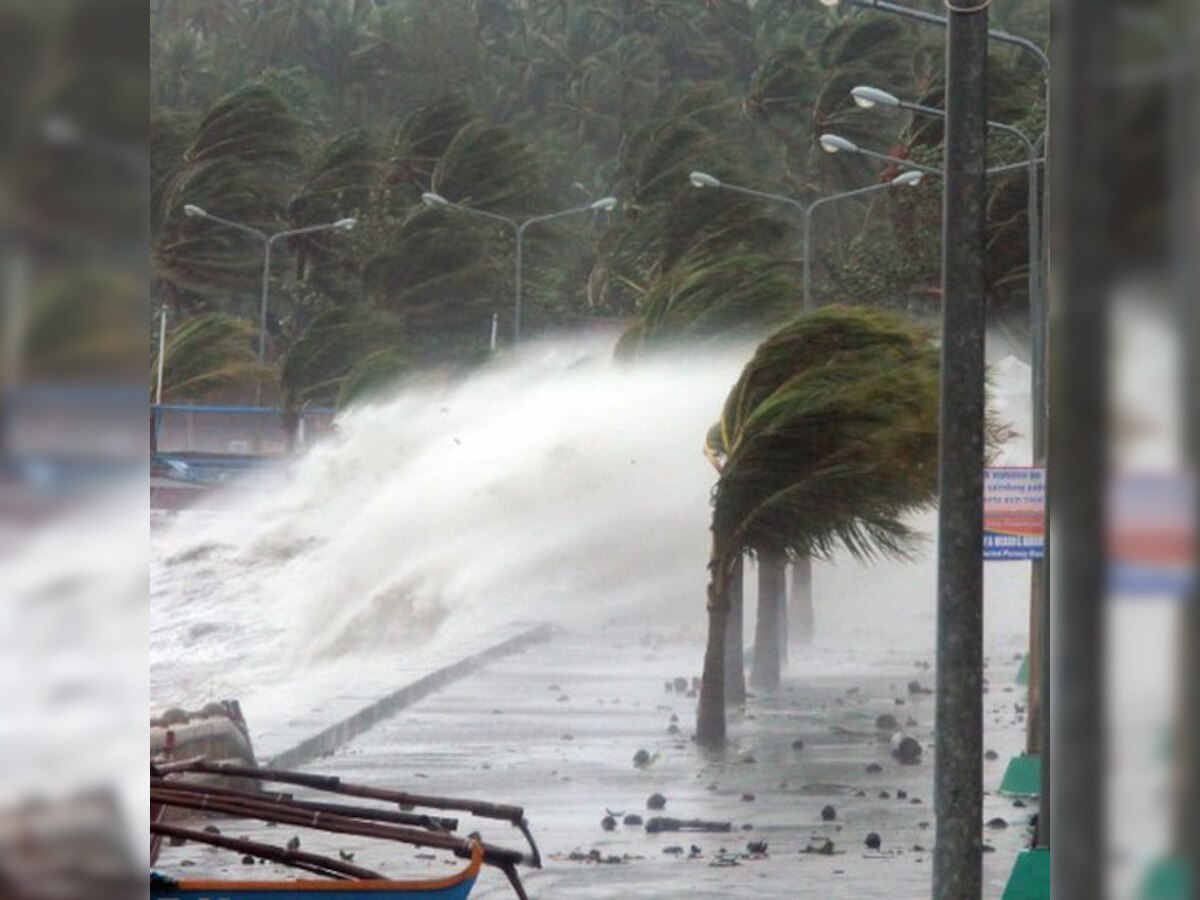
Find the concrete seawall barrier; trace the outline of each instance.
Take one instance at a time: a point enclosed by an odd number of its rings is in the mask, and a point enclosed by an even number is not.
[[[323,729],[293,746],[273,755],[265,764],[273,768],[296,768],[332,752],[362,734],[375,725],[438,690],[494,661],[551,638],[556,632],[555,626],[544,624],[528,629],[493,646],[477,652],[438,669],[386,695]]]

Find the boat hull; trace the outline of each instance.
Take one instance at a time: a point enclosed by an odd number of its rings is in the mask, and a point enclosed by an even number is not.
[[[178,887],[151,888],[150,900],[466,900],[476,882],[473,877],[442,887],[419,888],[418,884],[379,882],[299,882],[253,885],[234,882],[210,882],[197,885],[181,882]]]

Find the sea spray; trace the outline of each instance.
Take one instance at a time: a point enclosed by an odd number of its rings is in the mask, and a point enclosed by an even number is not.
[[[452,383],[399,386],[392,395],[339,416],[336,434],[293,463],[280,483],[227,491],[208,509],[157,522],[152,541],[151,698],[158,703],[197,703],[223,696],[241,697],[251,715],[301,707],[333,692],[455,657],[462,646],[518,622],[553,621],[587,628],[614,619],[690,628],[702,635],[711,491],[715,476],[701,451],[703,439],[752,346],[669,354],[633,365],[614,364],[608,338],[536,343]],[[840,559],[816,566],[818,639],[884,645],[906,642],[932,647],[933,572],[931,544],[912,561],[861,567]],[[1028,367],[1009,357],[996,367],[993,383],[1000,415],[1021,430],[1027,417]],[[1018,563],[997,576],[1009,582],[1028,570]],[[1005,449],[1013,464],[1025,462],[1018,447]]]

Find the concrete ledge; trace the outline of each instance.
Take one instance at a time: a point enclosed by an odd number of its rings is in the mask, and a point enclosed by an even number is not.
[[[556,630],[552,625],[544,625],[534,627],[500,643],[450,664],[390,693],[296,745],[273,756],[265,764],[272,768],[296,768],[332,752],[365,732],[378,723],[426,697],[435,691],[475,671],[489,663],[552,637]]]

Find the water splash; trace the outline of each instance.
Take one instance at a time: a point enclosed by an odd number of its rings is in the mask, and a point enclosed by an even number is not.
[[[612,618],[703,628],[712,471],[700,450],[703,437],[752,347],[669,356],[628,367],[613,364],[609,337],[536,344],[455,384],[408,386],[386,400],[352,410],[339,419],[338,433],[296,463],[281,486],[225,496],[223,512],[186,514],[156,528],[152,544],[151,696],[163,703],[203,702],[218,696],[268,696],[281,703],[286,681],[293,699],[306,696],[304,684],[360,678],[373,665],[394,667],[406,657],[452,654],[464,641],[521,620],[589,624]],[[819,567],[816,581],[825,634],[864,640],[883,629],[889,642],[900,632],[932,644],[933,574],[931,551],[912,563],[863,568],[841,561]],[[1009,359],[995,371],[1001,415],[1023,428],[1027,412],[1028,367]]]

